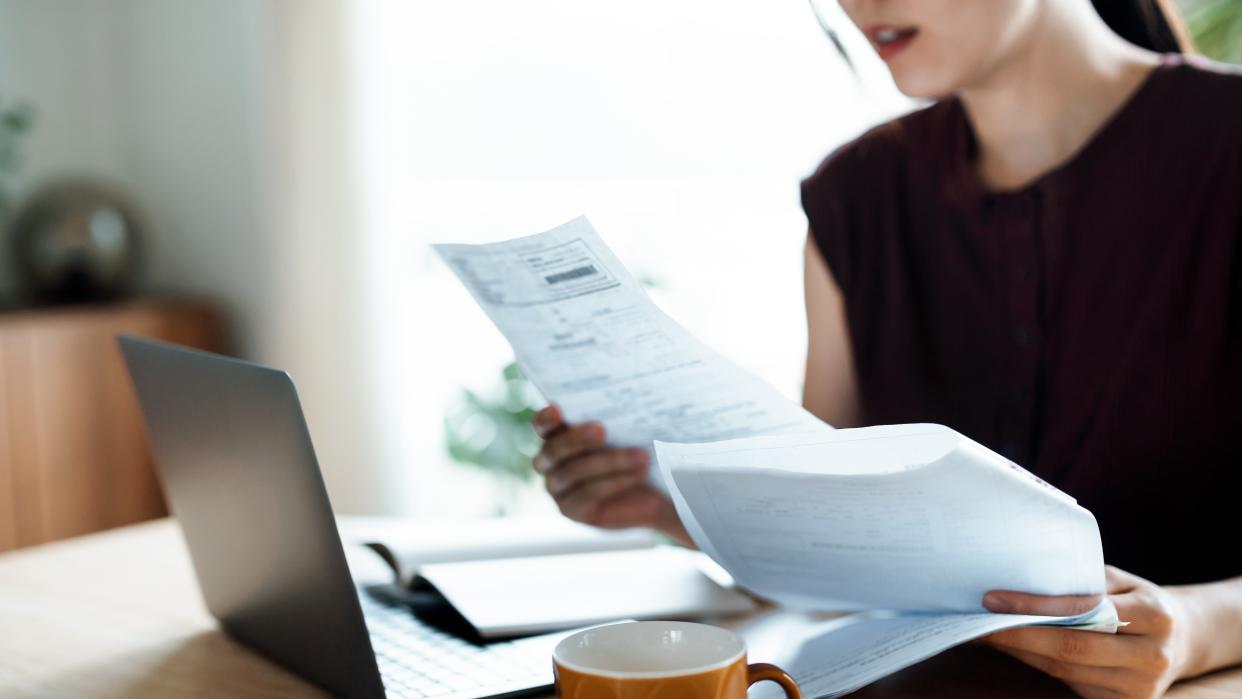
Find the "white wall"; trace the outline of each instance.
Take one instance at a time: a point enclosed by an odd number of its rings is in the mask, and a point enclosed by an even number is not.
[[[351,357],[360,343],[357,268],[349,228],[349,167],[344,124],[344,58],[341,3],[333,0],[310,3],[287,0],[0,0],[0,97],[28,100],[39,113],[27,150],[28,165],[17,187],[18,198],[51,177],[86,174],[114,180],[133,196],[150,221],[148,288],[214,298],[227,312],[238,353],[288,369],[298,383],[334,504],[346,511],[398,509],[383,496],[392,491],[369,453],[362,363]],[[0,291],[12,289],[12,273],[5,264],[0,272]]]
[[[58,176],[83,174],[112,179],[134,196],[150,221],[148,286],[216,296],[232,310],[239,310],[238,345],[252,351],[257,341],[252,313],[253,300],[264,296],[262,267],[269,256],[258,230],[256,136],[260,110],[258,87],[260,5],[243,0],[204,3],[188,1],[3,0],[0,4],[0,97],[32,102],[38,116],[26,148],[27,164],[16,191],[19,196]],[[11,270],[5,269],[4,288],[11,288]]]
[[[276,254],[263,227],[260,174],[263,166],[261,68],[262,5],[248,0],[197,2],[186,0],[125,0],[115,19],[118,46],[112,79],[122,103],[123,166],[135,193],[153,220],[151,286],[217,297],[235,323],[238,350],[259,355],[265,348],[261,322],[272,312],[266,305],[273,287],[269,265]]]
[[[28,140],[28,166],[14,193],[19,195],[32,184],[56,172],[88,172],[123,181],[127,180],[121,101],[115,94],[118,43],[115,14],[104,3],[50,1],[46,2],[4,0],[0,2],[0,97],[6,105],[19,98],[39,106],[38,127]],[[6,248],[0,251],[0,293],[12,290],[13,280]]]

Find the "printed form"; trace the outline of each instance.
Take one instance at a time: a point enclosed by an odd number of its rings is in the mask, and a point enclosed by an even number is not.
[[[654,441],[707,442],[759,434],[832,429],[766,383],[720,356],[661,311],[603,242],[583,216],[541,234],[484,245],[442,244],[434,247],[513,347],[518,365],[547,399],[558,404],[568,422],[599,421],[605,426],[610,445],[651,448]],[[653,479],[659,484],[658,469],[652,468]]]
[[[1052,595],[1103,593],[1104,567],[1100,537],[1094,517],[1071,498],[1018,466],[947,427],[929,424],[881,426],[812,434],[761,436],[708,444],[656,444],[658,460],[680,516],[696,543],[744,587],[789,608],[813,610],[870,610],[831,622],[799,639],[780,661],[810,696],[821,697],[846,693],[960,643],[1001,629],[1031,625],[1055,625],[1112,633],[1121,625],[1108,600],[1084,615],[1066,618],[991,614],[981,606],[984,593],[1000,588]]]

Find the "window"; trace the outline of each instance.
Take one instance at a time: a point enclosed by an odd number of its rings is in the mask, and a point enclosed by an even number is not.
[[[386,1],[357,3],[351,18],[357,98],[354,126],[362,146],[358,169],[372,321],[377,330],[370,356],[381,389],[385,463],[410,470],[410,507],[421,515],[490,511],[486,478],[448,462],[443,441],[442,417],[463,385],[487,390],[511,356],[508,346],[428,247],[432,241],[479,242],[535,233],[584,213],[635,274],[653,279],[656,302],[711,345],[795,398],[799,395],[805,344],[800,261],[806,225],[798,199],[798,183],[831,149],[864,128],[908,105],[871,65],[857,78],[835,54],[806,3],[705,2],[682,0],[588,3],[573,0],[455,3]],[[835,26],[847,27],[834,2],[822,7]],[[861,56],[863,38],[850,35]],[[539,497],[532,507],[552,507]]]

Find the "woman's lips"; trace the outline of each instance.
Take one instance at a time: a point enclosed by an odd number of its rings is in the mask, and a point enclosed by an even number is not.
[[[865,32],[881,59],[887,62],[896,56],[910,45],[917,36],[918,32],[917,28],[911,27],[902,27],[890,25],[875,25],[868,27]]]

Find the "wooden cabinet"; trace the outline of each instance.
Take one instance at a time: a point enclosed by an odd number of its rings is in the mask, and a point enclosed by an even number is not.
[[[219,316],[210,305],[191,302],[146,300],[118,304],[0,313],[0,551],[12,549],[163,516],[167,511],[151,460],[137,401],[114,339],[117,333],[132,333],[219,352],[223,340]]]

